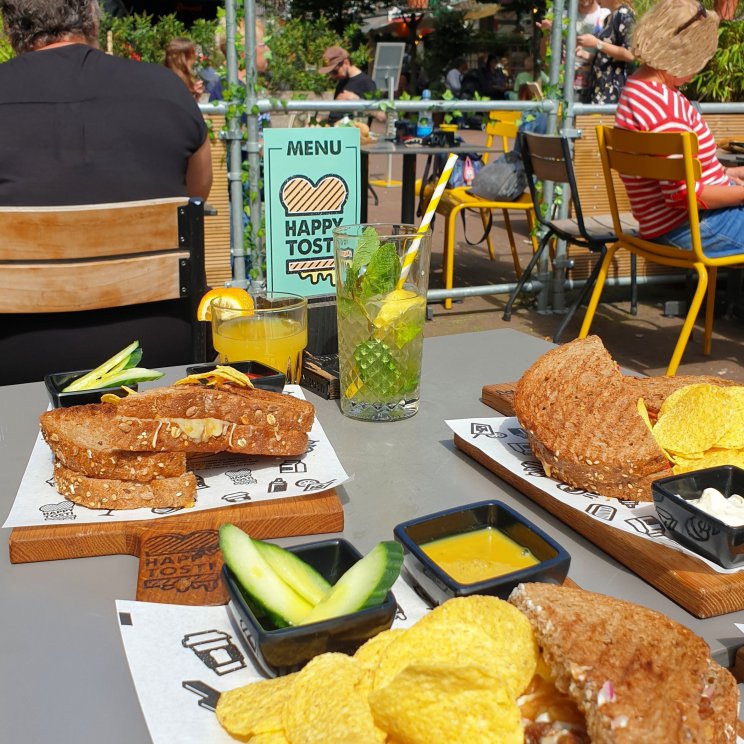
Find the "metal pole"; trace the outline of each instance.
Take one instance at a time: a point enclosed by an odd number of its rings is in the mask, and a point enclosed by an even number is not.
[[[578,9],[578,0],[569,0],[568,7],[568,23],[565,56],[564,91],[565,108],[563,122],[564,129],[573,127],[574,115],[574,90],[576,47],[576,21]],[[565,290],[565,278],[568,265],[566,241],[557,240],[554,260],[553,264],[552,309],[554,313],[566,313]],[[558,207],[557,219],[565,219],[568,215],[570,200],[570,190],[567,183],[564,187],[563,199]]]
[[[232,278],[231,284],[246,287],[243,240],[243,200],[241,170],[241,129],[239,116],[229,106],[226,111],[227,121],[227,130],[225,136],[228,142],[228,171],[227,175],[230,201],[230,247]],[[236,44],[236,23],[235,0],[225,0],[227,83],[232,90],[239,83]]]
[[[251,244],[254,248],[252,255],[252,268],[255,274],[256,282],[262,289],[265,285],[263,267],[264,255],[259,234],[262,222],[262,208],[260,194],[260,161],[259,116],[257,108],[256,34],[255,30],[256,16],[254,0],[245,0],[245,49],[246,87],[247,136],[246,147],[249,171],[248,178],[250,213]]]
[[[551,55],[549,77],[549,82],[553,90],[557,89],[560,78],[563,43],[562,24],[564,12],[564,0],[554,0],[553,9],[553,22],[551,30]],[[539,293],[537,299],[537,311],[541,314],[546,314],[550,312],[548,300],[551,280],[551,270],[548,252],[543,252],[537,267],[537,277],[539,284]],[[554,182],[545,182],[543,188],[543,199],[549,210],[552,210],[554,195]],[[558,129],[558,110],[556,106],[550,109],[548,116],[548,132],[554,134]]]

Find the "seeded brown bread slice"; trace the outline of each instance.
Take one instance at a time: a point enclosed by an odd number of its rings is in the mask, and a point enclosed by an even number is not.
[[[670,474],[669,464],[637,411],[637,392],[631,385],[625,385],[623,376],[597,336],[591,336],[552,349],[533,364],[516,385],[513,406],[521,425],[527,432],[533,452],[542,461],[548,474],[573,486],[611,497],[651,501],[650,481]]]
[[[111,443],[120,437],[120,430],[112,425],[111,416],[104,413],[100,405],[85,408],[85,416],[61,408],[46,412],[39,418],[42,435],[59,462],[68,468],[88,477],[118,479],[145,482],[157,477],[174,477],[186,473],[186,456],[184,452],[163,452],[155,453],[122,451],[111,448]]]
[[[92,440],[97,444],[99,456],[114,452],[124,452],[133,453],[213,453],[225,451],[242,454],[273,456],[296,456],[306,453],[308,440],[307,434],[298,430],[283,429],[277,423],[273,426],[257,426],[237,424],[217,419],[187,418],[159,419],[143,419],[120,416],[120,404],[102,403],[56,409],[42,414],[40,422],[43,434],[52,447],[61,441],[85,449]],[[110,473],[104,471],[101,475],[114,477]]]
[[[200,385],[183,385],[151,389],[125,397],[116,404],[119,408],[119,415],[138,419],[159,418],[214,418],[242,425],[277,427],[282,430],[310,431],[314,418],[314,406],[308,402],[291,396],[258,389],[250,389],[228,384],[218,389]]]
[[[586,717],[587,729],[593,744],[653,744],[678,742],[688,744],[726,744],[735,742],[738,692],[733,676],[712,660],[706,643],[688,629],[661,614],[628,602],[570,587],[534,583],[518,585],[508,600],[528,617],[557,688],[571,697]]]
[[[55,485],[60,494],[77,504],[94,509],[118,509],[188,507],[194,506],[196,494],[196,478],[190,471],[179,476],[166,478],[155,478],[147,483],[105,478],[90,478],[67,468],[60,461],[55,461],[54,470]]]

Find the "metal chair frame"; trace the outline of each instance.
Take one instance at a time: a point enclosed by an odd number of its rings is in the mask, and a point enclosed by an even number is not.
[[[519,132],[519,145],[531,196],[537,220],[545,230],[538,247],[507,301],[503,315],[504,320],[509,321],[514,303],[541,257],[553,239],[557,238],[600,254],[586,282],[554,333],[553,341],[557,343],[579,307],[584,301],[597,280],[607,249],[607,244],[615,241],[617,237],[609,214],[591,218],[593,222],[606,224],[606,231],[591,230],[587,225],[581,207],[573,166],[571,148],[571,138],[563,134],[553,135]],[[570,192],[564,196],[572,199],[574,217],[567,221],[576,229],[567,231],[565,220],[563,225],[543,215],[536,181],[549,181],[566,186]],[[631,283],[631,310],[635,315],[636,296],[635,265],[634,258],[631,263],[632,276]]]

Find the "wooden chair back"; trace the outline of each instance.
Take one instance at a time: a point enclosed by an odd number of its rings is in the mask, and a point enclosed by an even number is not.
[[[206,324],[195,321],[197,305],[206,288],[204,261],[204,221],[202,200],[173,198],[110,204],[55,207],[0,207],[0,313],[4,314],[0,351],[6,341],[17,357],[21,335],[27,332],[30,345],[49,344],[57,329],[69,328],[66,346],[78,339],[80,353],[81,367],[106,359],[106,351],[89,348],[94,344],[104,343],[114,326],[121,326],[110,343],[123,347],[142,333],[151,336],[150,349],[145,348],[145,365],[172,364],[206,359]],[[162,340],[157,333],[158,324],[166,317],[178,320],[185,329],[189,348],[183,348],[174,356],[165,356],[171,333],[163,323]],[[28,372],[36,380],[48,371],[66,371],[53,361],[54,352],[67,359],[64,349],[49,349],[42,372]],[[0,384],[19,381],[6,357],[0,368]],[[120,320],[137,316],[139,325],[120,324]],[[97,329],[98,335],[92,334],[100,319],[114,325]]]

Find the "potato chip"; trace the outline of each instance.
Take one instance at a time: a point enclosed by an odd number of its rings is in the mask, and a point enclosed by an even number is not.
[[[458,665],[427,663],[413,663],[408,666],[385,687],[371,694],[370,703],[376,721],[400,744],[429,744],[435,742],[474,744],[481,742],[498,742],[502,744],[522,744],[524,738],[520,712],[511,693],[498,676],[478,665]]]
[[[384,652],[374,678],[373,690],[378,690],[387,685],[410,664],[423,662],[454,666],[463,665],[481,665],[497,676],[501,677],[514,696],[519,695],[529,681],[525,676],[522,663],[512,658],[505,646],[498,644],[478,627],[443,622],[426,624],[421,621],[393,640]]]
[[[373,687],[375,673],[382,655],[387,647],[395,637],[405,632],[402,628],[385,630],[368,640],[358,649],[354,655],[355,660],[361,664],[363,668],[357,688],[359,692],[365,695],[369,694]]]
[[[221,693],[216,709],[216,713],[219,723],[234,737],[249,737],[265,733],[282,732],[282,708],[297,675],[296,673],[282,677],[256,682],[236,689]]]
[[[376,728],[367,699],[356,688],[364,667],[351,657],[340,653],[326,653],[312,659],[298,674],[292,686],[291,696],[285,701],[282,714],[283,727],[290,744],[368,744],[380,744],[385,739]]]
[[[675,475],[702,469],[724,465],[733,465],[744,469],[744,450],[724,449],[713,448],[704,453],[701,458],[688,460],[680,458],[672,469]]]
[[[450,628],[456,629],[465,626],[479,628],[491,639],[496,649],[497,657],[502,665],[502,672],[515,680],[515,691],[518,695],[526,688],[535,672],[538,656],[538,649],[532,628],[527,617],[514,606],[496,597],[476,595],[475,596],[454,598],[437,607],[419,622],[425,626],[440,623]]]
[[[704,383],[686,386],[677,390],[665,400],[661,407],[658,419],[653,430],[653,434],[660,447],[675,454],[694,453],[704,451],[714,446],[728,429],[729,398],[723,388]]]
[[[740,386],[732,386],[734,387],[723,388],[729,400],[729,412],[727,418],[728,427],[724,435],[716,443],[716,447],[736,449],[744,449],[744,387]]]

